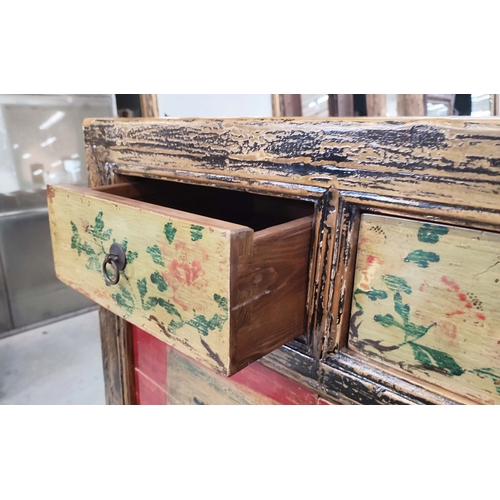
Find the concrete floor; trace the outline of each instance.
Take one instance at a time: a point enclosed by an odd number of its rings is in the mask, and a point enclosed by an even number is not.
[[[43,404],[47,405],[70,404],[84,405],[105,404],[101,351],[97,309],[89,312],[5,338],[0,340],[0,404],[6,405]]]

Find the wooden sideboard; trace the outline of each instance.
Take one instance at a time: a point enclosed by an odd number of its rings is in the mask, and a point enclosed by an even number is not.
[[[500,403],[500,343],[498,295],[500,288],[500,120],[442,119],[188,119],[152,119],[91,119],[84,122],[90,189],[81,191],[49,186],[52,234],[58,276],[101,304],[100,319],[107,402],[113,404],[490,404]],[[126,241],[127,267],[118,273],[122,284],[105,284],[100,265],[111,243]]]

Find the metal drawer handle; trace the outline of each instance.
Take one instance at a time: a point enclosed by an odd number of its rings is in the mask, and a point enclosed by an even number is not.
[[[102,264],[102,270],[104,277],[106,281],[109,285],[115,285],[119,282],[120,276],[120,271],[124,269],[126,265],[126,259],[125,252],[122,246],[117,243],[113,243],[110,248],[109,253],[106,255]],[[115,278],[111,278],[108,273],[107,266],[109,263],[113,269],[114,277]]]

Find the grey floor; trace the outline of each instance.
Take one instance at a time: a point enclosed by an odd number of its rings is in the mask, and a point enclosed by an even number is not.
[[[105,404],[103,374],[97,309],[89,312],[5,338],[0,339],[0,404],[6,405],[43,404],[47,405],[62,404],[79,404],[84,405]]]

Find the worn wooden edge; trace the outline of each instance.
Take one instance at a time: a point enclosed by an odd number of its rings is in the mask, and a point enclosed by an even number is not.
[[[244,226],[220,220],[165,207],[142,201],[113,194],[114,186],[110,188],[104,187],[99,190],[78,186],[66,185],[47,185],[49,196],[54,196],[57,191],[66,191],[80,194],[88,198],[94,199],[114,204],[126,205],[137,209],[142,212],[159,214],[168,218],[174,218],[180,220],[217,228],[223,231],[240,231],[250,229]]]
[[[101,339],[106,404],[111,405],[131,405],[136,404],[136,399],[133,344],[132,327],[128,322],[112,313],[103,307],[99,307],[99,316]]]
[[[339,206],[339,214],[337,232],[337,245],[338,249],[337,260],[337,273],[332,278],[332,298],[330,302],[334,319],[330,329],[325,332],[326,339],[323,357],[333,352],[337,352],[339,348],[347,344],[354,277],[356,254],[360,220],[359,209],[356,205],[347,205],[343,199]]]
[[[339,352],[326,358],[325,362],[328,364],[338,366],[360,375],[382,383],[398,393],[404,393],[409,391],[413,394],[418,395],[428,404],[465,405],[476,405],[481,404],[474,400],[469,398],[445,389],[432,383],[415,377],[410,374],[401,372],[397,368],[388,366],[351,349],[348,346]]]
[[[366,193],[347,191],[341,191],[340,195],[344,201],[361,206],[364,212],[382,215],[401,216],[411,219],[429,222],[444,223],[449,225],[496,232],[500,232],[500,213],[495,210],[487,210],[470,206],[462,206],[458,209],[455,205],[440,203],[432,203],[405,199],[398,197],[382,197]]]
[[[241,262],[246,260],[253,255],[254,231],[249,232],[231,233],[230,262],[229,272],[230,276],[229,320],[230,324],[229,349],[227,365],[227,369],[225,375],[230,376],[238,371],[237,354],[237,343],[234,333],[237,329],[239,324],[243,322],[242,317],[247,314],[247,308],[243,307],[236,309],[236,305],[241,302],[239,286],[239,271],[241,267]]]
[[[339,198],[336,190],[332,189],[325,192],[322,203],[318,205],[318,209],[321,213],[321,218],[318,229],[318,239],[316,243],[319,247],[319,251],[317,255],[315,283],[316,291],[315,312],[309,327],[313,330],[309,343],[310,352],[315,359],[320,359],[324,348],[324,344],[328,337],[333,317],[334,310],[331,306],[332,296],[332,280],[337,274],[337,259],[338,247],[335,243],[335,237],[339,214]]]
[[[321,397],[330,398],[342,404],[383,405],[415,404],[448,405],[463,404],[464,402],[449,398],[402,379],[373,365],[367,365],[356,357],[344,352],[340,352],[325,361],[318,361],[290,346],[285,346],[264,357],[260,362],[266,366],[277,371],[317,392]]]
[[[108,119],[86,119],[85,135],[88,148],[106,148],[106,165],[127,165],[131,172],[149,172],[157,175],[168,170],[190,172],[194,175],[237,177],[250,183],[258,178],[263,182],[301,183],[312,186],[362,192],[383,198],[399,193],[402,200],[449,204],[455,206],[457,214],[470,203],[471,193],[480,194],[475,201],[475,208],[484,210],[483,220],[500,221],[500,202],[496,193],[500,191],[498,145],[500,141],[500,120],[465,120],[460,117],[436,118],[391,119],[385,118],[334,120],[288,119],[281,118],[263,119],[120,119],[112,121]],[[483,144],[482,156],[475,155],[478,143]]]

